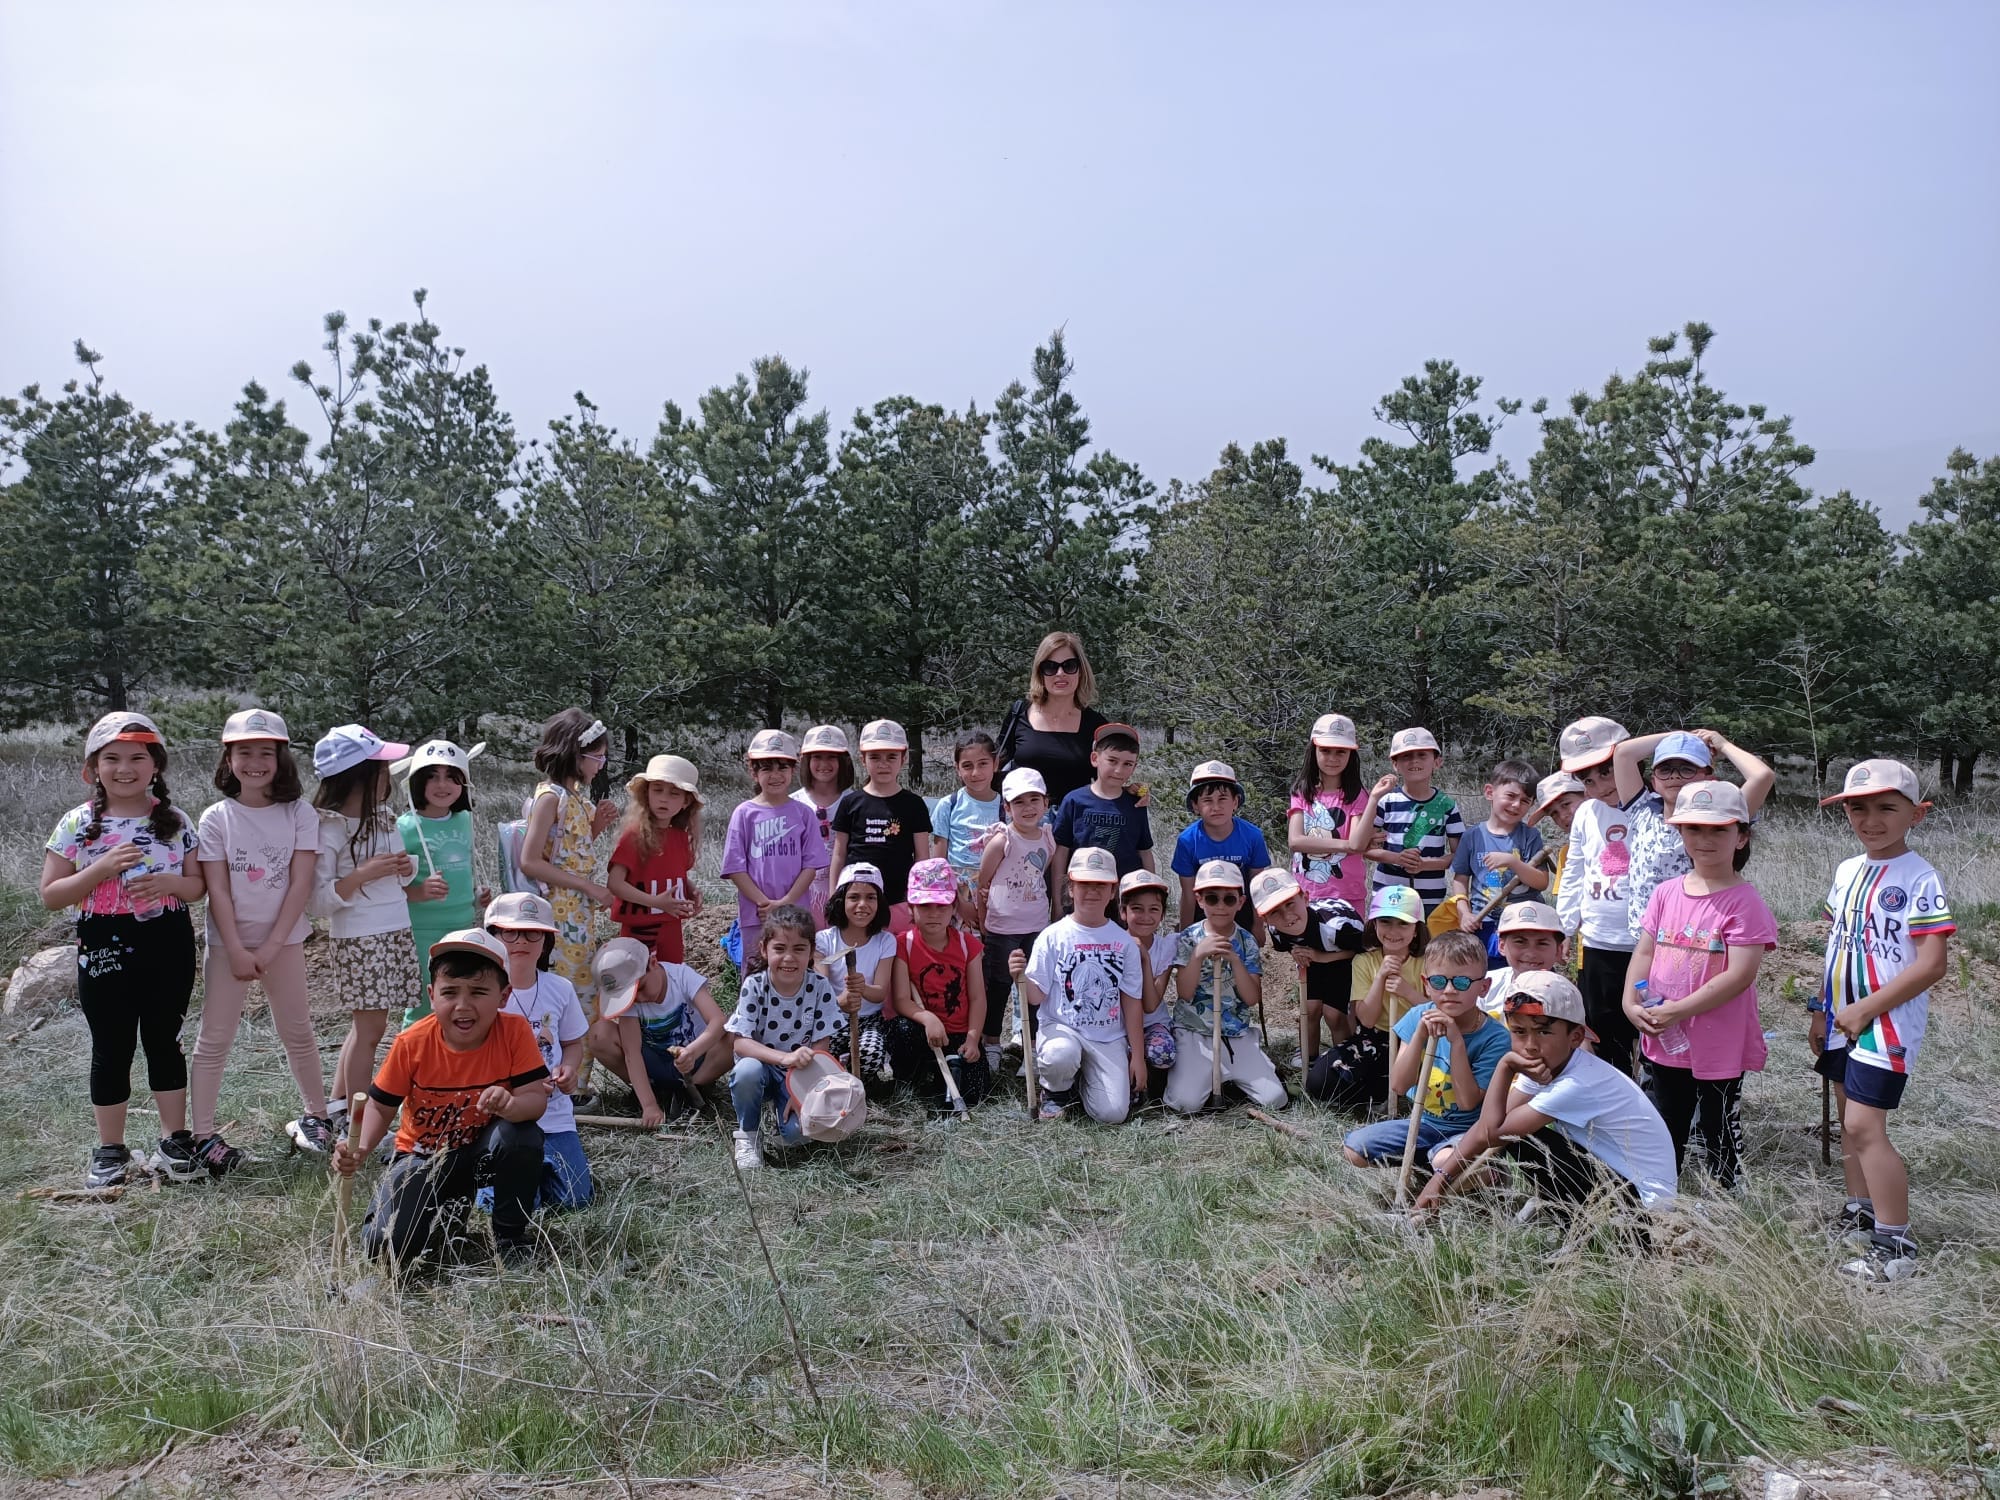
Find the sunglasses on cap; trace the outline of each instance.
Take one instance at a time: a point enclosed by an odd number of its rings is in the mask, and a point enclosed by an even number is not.
[[[1038,668],[1039,676],[1050,677],[1058,675],[1081,674],[1081,661],[1077,658],[1058,659],[1045,659]]]
[[[1463,993],[1479,980],[1461,975],[1446,976],[1442,975],[1430,975],[1425,977],[1425,982],[1432,991],[1441,993],[1448,989]]]
[[[1213,890],[1200,893],[1199,899],[1202,904],[1232,906],[1239,905],[1242,899],[1240,893],[1223,890]]]

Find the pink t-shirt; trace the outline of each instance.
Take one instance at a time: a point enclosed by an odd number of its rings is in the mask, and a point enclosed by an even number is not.
[[[206,808],[198,822],[199,861],[225,865],[240,940],[254,949],[266,941],[289,892],[291,859],[298,851],[319,851],[319,814],[304,798],[253,809],[230,797]],[[286,944],[303,943],[310,929],[303,908],[283,939]],[[223,942],[213,901],[209,902],[206,940],[219,948]]]
[[[1644,926],[1656,943],[1648,973],[1648,995],[1666,1002],[1685,998],[1725,968],[1728,948],[1775,948],[1778,936],[1776,921],[1753,885],[1747,881],[1715,894],[1694,896],[1686,890],[1687,875],[1661,882],[1647,903]],[[1656,1038],[1642,1037],[1642,1054],[1658,1066],[1690,1067],[1699,1079],[1731,1079],[1763,1068],[1767,1055],[1754,984],[1720,1006],[1683,1021],[1691,1049],[1679,1055],[1668,1054]]]
[[[1294,853],[1292,870],[1309,902],[1333,898],[1343,900],[1359,911],[1366,911],[1366,862],[1361,855],[1309,856]],[[1365,793],[1348,800],[1336,789],[1321,788],[1311,799],[1295,794],[1290,798],[1289,814],[1302,814],[1305,833],[1339,838],[1347,835],[1354,817],[1366,806]]]

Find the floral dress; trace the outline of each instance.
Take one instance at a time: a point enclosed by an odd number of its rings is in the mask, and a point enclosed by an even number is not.
[[[549,897],[558,929],[549,970],[571,982],[588,1016],[596,1017],[595,986],[591,963],[599,942],[592,902],[580,892],[554,886]],[[558,798],[551,838],[551,861],[561,870],[595,882],[597,875],[591,804],[587,797],[568,792],[551,781],[543,781],[534,789],[534,802],[549,794]]]

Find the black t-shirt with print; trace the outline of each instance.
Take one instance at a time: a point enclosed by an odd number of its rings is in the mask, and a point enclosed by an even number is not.
[[[915,860],[915,840],[917,833],[929,834],[931,826],[929,808],[921,796],[904,788],[883,799],[859,785],[845,792],[830,822],[833,830],[848,836],[846,861],[874,863],[883,873],[886,900],[893,905],[907,901],[909,872]],[[831,878],[837,880],[840,871],[833,871]]]

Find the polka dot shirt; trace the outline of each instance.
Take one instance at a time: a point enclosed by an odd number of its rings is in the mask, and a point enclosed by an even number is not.
[[[775,990],[767,973],[760,972],[743,983],[735,1009],[725,1024],[727,1032],[784,1052],[831,1038],[841,1027],[843,1019],[833,988],[824,976],[810,970],[797,994],[786,997]]]

